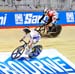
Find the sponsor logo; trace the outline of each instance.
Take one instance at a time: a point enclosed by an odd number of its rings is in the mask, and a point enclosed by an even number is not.
[[[5,15],[0,16],[0,25],[5,25],[6,24],[7,14],[3,14]]]
[[[66,12],[66,18],[67,22],[74,22],[74,13],[72,12]]]
[[[43,51],[42,54],[39,54],[41,55],[36,58],[32,59],[27,59],[23,58],[23,57],[17,60],[14,60],[10,58],[10,57],[3,62],[0,62],[0,74],[75,74],[75,69],[74,65],[69,62],[66,61],[69,61],[65,59],[64,61],[64,57],[63,59],[60,55],[56,56],[56,53],[59,54],[55,51],[56,52],[55,55],[53,51],[53,54],[51,56],[52,56],[51,58],[49,52],[51,51],[46,52],[45,50],[46,54],[48,54],[44,56],[44,55]]]
[[[32,13],[28,13],[26,14],[15,14],[15,23],[18,24],[35,24],[39,23],[39,19],[40,19],[42,15],[33,15]]]

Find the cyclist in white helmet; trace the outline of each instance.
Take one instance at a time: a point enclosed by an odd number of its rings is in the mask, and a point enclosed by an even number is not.
[[[41,37],[39,33],[35,30],[34,29],[32,30],[28,29],[30,28],[26,28],[22,30],[26,33],[25,34],[21,39],[20,42],[26,38],[27,36],[29,39],[28,44],[26,48],[26,50],[28,50],[25,54],[29,55],[28,54],[32,51],[32,47],[35,46],[33,45],[40,41]]]
[[[55,26],[55,24],[58,19],[58,14],[55,10],[46,8],[44,9],[44,13],[42,17],[41,17],[39,21],[40,23],[42,19],[43,20],[44,17],[47,16],[48,16],[48,22],[47,20],[46,25],[51,26]]]

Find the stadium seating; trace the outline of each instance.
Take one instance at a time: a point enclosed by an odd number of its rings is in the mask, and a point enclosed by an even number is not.
[[[14,9],[19,10],[41,10],[45,8],[45,7],[52,8],[59,10],[75,10],[75,0],[68,0],[70,1],[66,0],[0,0],[0,10],[16,10]]]

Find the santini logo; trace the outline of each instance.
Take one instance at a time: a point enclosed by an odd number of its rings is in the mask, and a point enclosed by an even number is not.
[[[27,14],[29,13],[25,14],[15,14],[15,23],[18,24],[38,24],[39,23],[39,19],[40,19],[42,15],[34,15],[31,13]],[[48,17],[43,18],[46,19]],[[42,23],[43,23],[43,22],[42,21]]]
[[[6,24],[7,14],[3,14],[5,15],[0,16],[0,25],[5,25]]]

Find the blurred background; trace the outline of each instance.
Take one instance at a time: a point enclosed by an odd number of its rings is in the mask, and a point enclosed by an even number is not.
[[[75,0],[0,0],[0,10],[18,10],[16,11],[21,10],[26,10],[28,11],[33,10],[37,10],[35,11],[39,10],[42,10],[47,7],[50,8],[52,8],[58,10],[68,10],[66,11],[71,10],[75,10]]]

